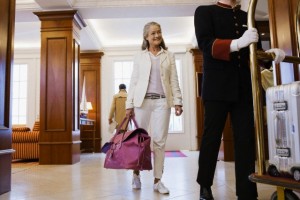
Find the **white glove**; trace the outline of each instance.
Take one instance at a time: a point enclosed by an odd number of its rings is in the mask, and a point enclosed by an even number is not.
[[[277,48],[274,48],[270,49],[264,52],[269,53],[274,53],[275,55],[274,61],[276,64],[282,62],[284,60],[285,56],[285,52],[282,50]]]
[[[231,52],[238,51],[242,48],[244,48],[250,45],[251,43],[256,42],[258,41],[259,37],[256,28],[251,28],[247,30],[246,30],[242,36],[238,39],[232,40],[231,44],[230,45],[230,50]]]

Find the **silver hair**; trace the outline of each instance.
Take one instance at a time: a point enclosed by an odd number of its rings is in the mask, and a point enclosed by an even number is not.
[[[143,32],[143,37],[142,50],[148,49],[149,47],[149,42],[145,39],[148,37],[150,26],[157,26],[161,29],[160,23],[159,25],[157,22],[151,22],[147,23],[144,27]],[[164,40],[162,37],[162,41],[160,45],[164,50],[167,50],[168,49],[165,44]]]

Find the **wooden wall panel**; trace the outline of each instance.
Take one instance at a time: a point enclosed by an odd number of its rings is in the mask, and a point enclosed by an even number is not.
[[[97,106],[97,93],[99,93],[99,91],[95,90],[97,87],[97,82],[99,81],[97,77],[97,72],[98,74],[99,70],[84,70],[82,71],[84,78],[85,76],[86,85],[85,92],[86,90],[87,101],[91,102],[93,106],[93,110],[90,110],[88,114],[88,118],[93,119],[95,119],[96,115]]]
[[[46,48],[47,46],[47,58],[52,58],[54,57],[58,59],[47,59],[46,70],[47,77],[45,81],[46,81],[46,88],[45,97],[47,100],[45,114],[46,112],[45,127],[45,131],[67,131],[67,119],[66,110],[68,102],[67,101],[67,67],[67,38],[48,38]],[[50,120],[55,119],[57,120]]]
[[[100,75],[101,69],[101,58],[103,54],[102,52],[99,52],[95,53],[81,53],[80,56],[80,87],[79,94],[81,98],[83,82],[84,76],[85,78],[86,84],[85,86],[87,102],[88,101],[92,102],[93,110],[89,111],[88,116],[88,118],[95,120],[96,120],[96,126],[95,139],[96,137],[95,143],[95,147],[94,151],[96,152],[100,152],[102,139],[101,138],[101,92],[100,94],[101,88],[100,81],[101,73]]]
[[[192,54],[193,52],[194,60],[195,79],[196,85],[196,92],[195,90],[196,96],[196,112],[197,132],[197,143],[198,149],[200,149],[202,137],[202,134],[204,126],[204,112],[203,103],[201,97],[202,82],[203,72],[203,65],[202,67],[203,59],[202,52],[198,49],[191,49]]]
[[[14,151],[12,148],[11,121],[11,93],[12,79],[13,53],[13,39],[14,35],[15,13],[15,0],[11,0],[9,1],[0,1],[0,11],[1,15],[0,20],[0,81],[0,195],[7,192],[11,191],[11,166],[12,154]]]
[[[299,0],[268,0],[269,10],[270,19],[269,17],[270,24],[271,40],[271,46],[274,48],[280,48],[284,50],[287,55],[294,56],[299,56],[299,49],[297,41],[296,24],[296,18],[297,8]],[[299,80],[299,67],[295,64],[286,63],[282,63],[276,66],[276,77],[278,85],[282,84],[282,79],[285,77],[281,77],[283,70],[287,71],[288,68],[292,68],[293,74],[288,74],[294,78],[294,80]]]

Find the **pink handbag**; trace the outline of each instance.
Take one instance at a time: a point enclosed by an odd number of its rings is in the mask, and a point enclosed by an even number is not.
[[[105,168],[114,169],[121,169],[144,170],[152,170],[151,157],[151,150],[150,146],[151,138],[148,134],[147,131],[141,128],[138,128],[137,124],[134,118],[129,119],[125,117],[120,126],[118,126],[122,127],[125,121],[133,121],[136,128],[135,130],[131,130],[123,133],[120,132],[119,128],[118,129],[114,137],[110,141],[110,147],[106,154],[104,165]]]

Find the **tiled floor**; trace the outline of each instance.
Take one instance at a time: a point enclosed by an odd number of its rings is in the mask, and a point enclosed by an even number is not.
[[[18,162],[12,164],[12,188],[11,192],[0,195],[0,200],[83,200],[168,200],[199,200],[199,187],[195,180],[197,172],[198,151],[182,151],[188,157],[167,157],[165,161],[165,172],[162,180],[170,190],[170,195],[162,195],[154,192],[152,188],[153,182],[152,171],[143,171],[141,174],[142,178],[142,190],[131,190],[131,184],[132,172],[124,170],[114,170],[104,169],[103,166],[105,155],[100,153],[90,154],[82,154],[80,162],[73,165],[40,165],[36,162],[30,162],[24,163]],[[236,199],[235,194],[234,163],[228,162],[218,161],[215,179],[214,180],[213,191],[215,200],[232,200]],[[269,200],[272,194],[276,189],[274,186],[258,184],[259,196],[259,200]]]

